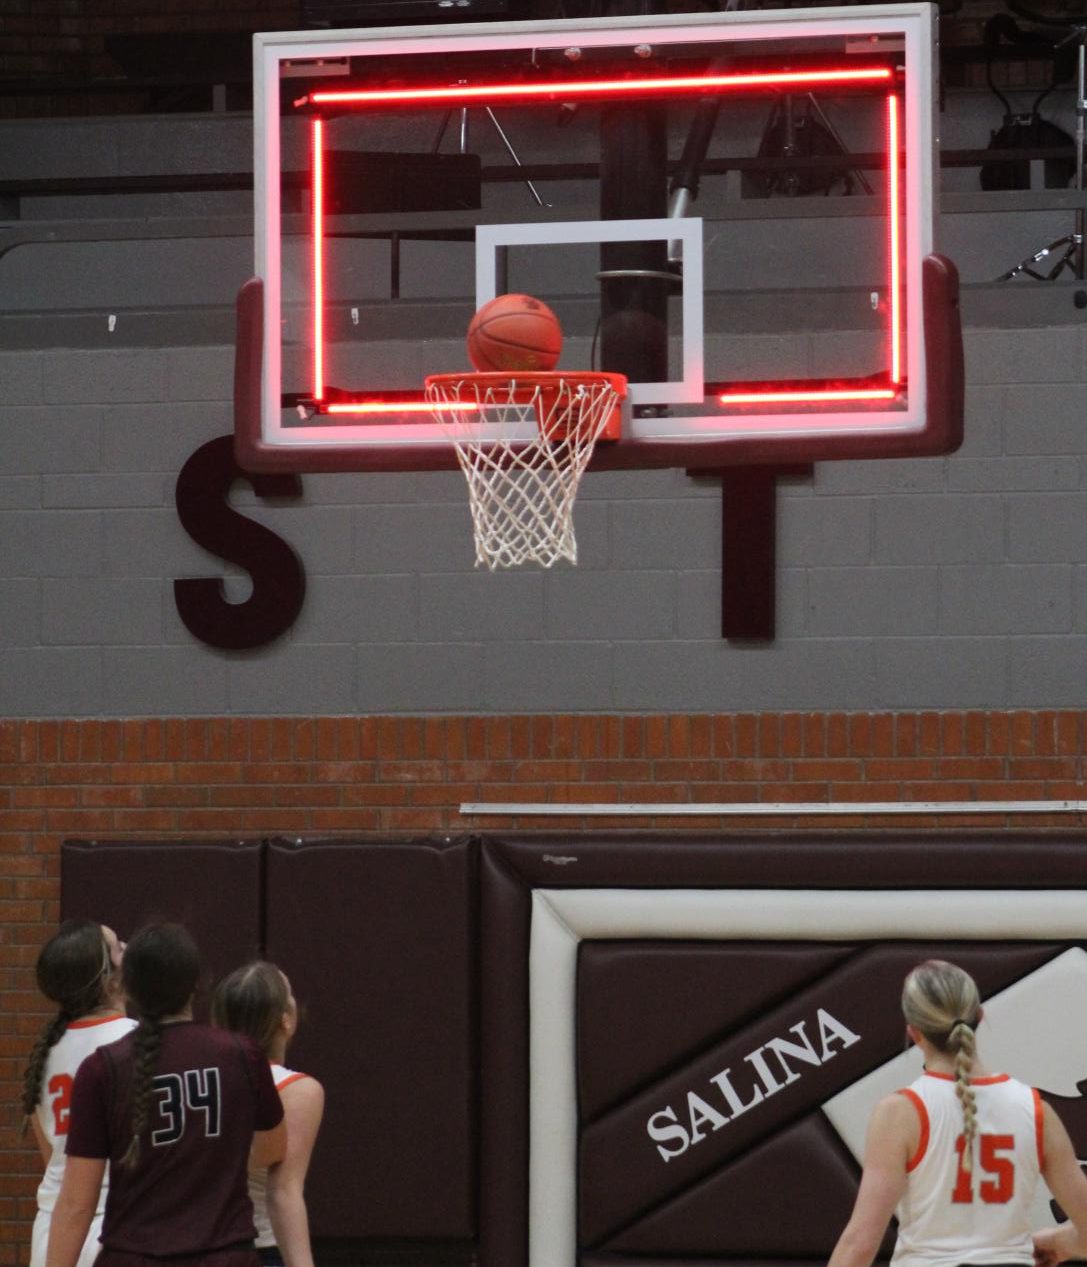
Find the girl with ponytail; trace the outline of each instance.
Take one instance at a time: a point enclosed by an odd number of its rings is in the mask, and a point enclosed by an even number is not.
[[[124,1016],[120,978],[122,946],[113,930],[89,920],[68,920],[40,951],[36,966],[37,983],[42,994],[58,1007],[31,1050],[25,1072],[22,1101],[23,1131],[32,1128],[46,1168],[37,1193],[37,1210],[32,1233],[30,1267],[44,1267],[50,1224],[64,1174],[71,1091],[78,1067],[98,1046],[118,1040],[135,1025]],[[97,1195],[95,1212],[78,1260],[80,1267],[90,1267],[98,1251],[98,1236],[105,1200],[105,1183]]]
[[[255,961],[235,970],[219,984],[212,998],[213,1023],[255,1040],[267,1058],[283,1105],[287,1130],[287,1149],[283,1161],[271,1171],[251,1167],[249,1182],[257,1231],[256,1245],[264,1267],[314,1267],[304,1195],[305,1178],[323,1113],[324,1097],[322,1085],[313,1078],[285,1067],[286,1051],[298,1025],[298,1008],[287,976],[271,962]]]
[[[250,1152],[265,1165],[277,1164],[284,1152],[283,1114],[266,1059],[249,1040],[192,1022],[192,1001],[201,973],[199,953],[188,931],[176,924],[156,924],[139,931],[126,948],[123,963],[124,990],[139,1026],[120,1041],[98,1049],[81,1067],[73,1086],[66,1170],[49,1237],[46,1267],[74,1267],[90,1221],[92,1199],[108,1163],[111,1177],[95,1267],[162,1267],[163,1258],[184,1258],[186,1267],[260,1267],[253,1245],[254,1225],[245,1179]]]
[[[1026,1267],[1037,1259],[1039,1267],[1053,1267],[1064,1258],[1087,1255],[1087,1183],[1064,1125],[1037,1091],[1001,1073],[990,1073],[977,1053],[976,1030],[984,1015],[975,983],[963,969],[939,959],[919,964],[907,977],[901,995],[908,1040],[921,1051],[925,1072],[910,1086],[884,1099],[875,1107],[868,1128],[861,1181],[853,1213],[829,1261],[829,1267],[871,1267],[893,1214],[897,1213],[899,1230],[891,1267]],[[1069,1216],[1067,1224],[1031,1235],[1030,1212],[1039,1178]]]

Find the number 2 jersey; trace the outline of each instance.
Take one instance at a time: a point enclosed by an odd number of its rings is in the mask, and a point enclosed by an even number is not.
[[[248,1038],[192,1022],[164,1024],[155,1066],[148,1125],[141,1139],[140,1156],[133,1166],[119,1163],[130,1142],[133,1036],[99,1049],[84,1061],[74,1083],[67,1155],[109,1160],[111,1178],[101,1236],[102,1244],[111,1249],[161,1257],[196,1253],[252,1242],[254,1231],[252,1208],[247,1189],[247,1163],[253,1132],[274,1129],[284,1115],[266,1058]]]
[[[63,1035],[49,1050],[43,1072],[41,1096],[36,1111],[37,1120],[43,1135],[51,1149],[51,1155],[37,1193],[38,1210],[53,1211],[63,1178],[65,1163],[65,1146],[69,1127],[71,1094],[76,1073],[85,1059],[100,1046],[116,1041],[134,1028],[136,1023],[119,1012],[111,1016],[86,1018],[69,1023]],[[105,1183],[99,1200],[98,1213],[104,1208]]]
[[[952,1076],[928,1071],[900,1093],[912,1101],[920,1120],[920,1137],[916,1153],[909,1161],[906,1193],[898,1207],[898,1236],[891,1267],[953,1267],[958,1264],[1032,1263],[1031,1203],[1044,1162],[1043,1108],[1037,1091],[1003,1074],[971,1079],[976,1102],[977,1128],[970,1171],[962,1167],[963,1113]]]

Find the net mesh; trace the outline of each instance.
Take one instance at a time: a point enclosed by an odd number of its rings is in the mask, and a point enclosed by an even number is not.
[[[476,547],[476,565],[495,570],[532,561],[549,568],[562,557],[575,564],[578,556],[572,515],[577,492],[599,436],[611,426],[621,391],[612,375],[555,376],[551,379],[521,379],[495,375],[435,376],[427,380],[427,396],[435,410],[435,416],[454,445],[461,468],[467,480]]]

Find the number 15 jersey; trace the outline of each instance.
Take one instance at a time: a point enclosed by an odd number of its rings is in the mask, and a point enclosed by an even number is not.
[[[1031,1208],[1044,1159],[1042,1105],[1037,1091],[1003,1074],[972,1078],[977,1114],[977,1129],[972,1152],[972,1169],[963,1168],[963,1112],[951,1075],[927,1072],[900,1093],[912,1101],[920,1120],[920,1139],[915,1153],[908,1163],[907,1190],[898,1207],[898,1238],[892,1258],[892,1267],[953,1267],[958,1264],[1032,1263]]]

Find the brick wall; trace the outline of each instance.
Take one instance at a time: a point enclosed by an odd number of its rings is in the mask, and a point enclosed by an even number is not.
[[[225,718],[0,722],[0,981],[0,1081],[6,1110],[0,1135],[0,1265],[25,1263],[39,1165],[35,1152],[21,1145],[15,1128],[22,1063],[44,1014],[31,977],[34,956],[58,916],[60,842],[67,837],[224,838],[282,833],[314,836],[545,827],[573,832],[583,827],[768,829],[785,825],[939,827],[953,820],[935,815],[879,820],[856,814],[827,819],[696,819],[662,814],[651,819],[465,820],[457,810],[462,801],[687,802],[1077,799],[1087,796],[1084,750],[1087,711],[931,712],[896,713],[774,713],[727,715],[531,715],[500,717]],[[953,819],[957,826],[1070,825],[1084,816],[979,816]]]

